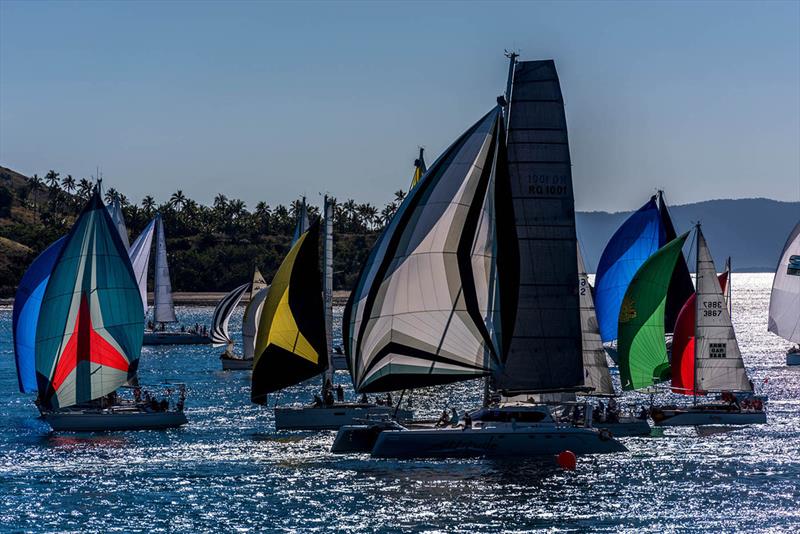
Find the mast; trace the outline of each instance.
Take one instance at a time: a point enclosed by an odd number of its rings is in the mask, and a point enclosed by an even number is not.
[[[508,141],[508,133],[510,121],[510,105],[513,86],[514,73],[516,62],[516,58],[520,55],[517,53],[509,50],[505,50],[505,55],[509,60],[509,68],[507,78],[507,82],[505,94],[504,111],[504,117],[506,129],[506,141]]]
[[[329,358],[332,358],[332,328],[333,314],[332,305],[333,275],[333,201],[325,194],[324,201],[324,230],[323,255],[324,267],[322,284],[323,290],[323,299],[325,319],[326,343]],[[334,370],[331,362],[323,375],[323,394],[326,384],[332,384]]]
[[[726,262],[727,281],[726,288],[726,295],[728,306],[729,314],[732,320],[732,263],[730,255]]]
[[[699,346],[697,333],[698,329],[697,326],[701,310],[699,308],[701,300],[696,297],[695,305],[694,338],[694,356],[693,360],[694,374],[694,381],[692,389],[693,393],[693,404],[697,405],[697,392],[698,380],[697,373],[698,351]],[[696,276],[700,276],[700,262],[699,258],[700,246],[700,240],[699,236],[700,232],[700,224],[698,221],[695,225],[696,232],[695,241],[695,252],[696,268],[695,270]],[[696,285],[698,292],[699,290],[699,279]]]

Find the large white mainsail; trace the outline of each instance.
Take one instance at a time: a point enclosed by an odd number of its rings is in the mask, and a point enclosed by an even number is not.
[[[752,391],[752,386],[748,378],[726,303],[718,278],[715,266],[705,239],[698,224],[697,229],[697,274],[695,312],[695,384],[699,391]]]
[[[126,249],[128,251],[130,247],[128,235],[121,204],[118,197],[115,197],[110,205],[107,206],[109,213]]]
[[[770,300],[768,330],[773,333],[791,342],[800,344],[800,223],[798,223],[789,236],[783,250],[775,273]]]
[[[139,289],[143,305],[143,314],[146,315],[148,307],[147,296],[147,276],[152,242],[155,229],[155,219],[152,219],[136,239],[129,249],[128,253]]]
[[[174,308],[171,285],[167,256],[165,236],[162,217],[159,213],[156,217],[157,234],[156,240],[155,277],[154,306],[154,320],[158,323],[175,322],[176,318]]]
[[[228,329],[229,321],[232,314],[242,297],[244,293],[250,285],[250,283],[245,283],[230,292],[224,296],[215,308],[212,320],[211,335],[212,343],[216,346],[232,343]]]
[[[584,385],[594,389],[588,394],[595,395],[615,395],[606,357],[606,353],[602,343],[591,290],[582,255],[579,246],[577,250],[580,312],[582,335],[582,343],[584,374]]]

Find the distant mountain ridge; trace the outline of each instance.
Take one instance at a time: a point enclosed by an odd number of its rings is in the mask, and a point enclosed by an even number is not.
[[[668,207],[678,234],[690,230],[696,222],[700,222],[718,268],[720,268],[728,256],[732,256],[732,263],[734,271],[770,272],[774,269],[789,233],[800,220],[800,202],[785,202],[763,198],[719,199]],[[612,213],[604,212],[577,212],[576,219],[578,236],[588,269],[594,272],[605,245],[617,229],[633,211]],[[694,269],[694,251],[691,251],[690,270]],[[690,237],[684,250],[685,255],[690,253],[688,243],[693,242]],[[640,204],[647,202],[646,197]]]

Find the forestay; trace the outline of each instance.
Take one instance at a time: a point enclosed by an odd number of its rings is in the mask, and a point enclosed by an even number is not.
[[[216,346],[227,344],[233,342],[229,334],[228,327],[231,315],[239,303],[245,291],[250,287],[250,283],[245,283],[236,288],[223,297],[215,308],[212,319],[211,337],[212,343]]]
[[[697,231],[697,285],[695,309],[696,322],[695,335],[695,387],[700,391],[752,391],[752,386],[747,375],[724,296],[708,246],[698,224]]]
[[[163,220],[159,213],[156,217],[156,226],[157,230],[156,243],[155,274],[154,309],[154,320],[158,323],[175,322],[176,318],[174,308],[167,254]]]
[[[609,370],[606,353],[601,340],[591,290],[582,255],[578,246],[577,256],[578,260],[578,287],[580,306],[584,376],[584,385],[591,388],[590,395],[615,395],[612,381]]]
[[[147,287],[148,269],[155,226],[156,219],[152,219],[137,238],[129,249],[129,256],[140,293],[143,307],[143,314],[146,315],[148,307],[147,298]]]
[[[775,273],[770,300],[768,330],[773,333],[791,342],[800,344],[800,223],[798,223],[789,236],[783,250]]]

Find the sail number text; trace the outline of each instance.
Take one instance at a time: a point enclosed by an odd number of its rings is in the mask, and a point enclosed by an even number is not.
[[[703,317],[717,317],[722,315],[722,311],[725,307],[721,301],[706,301],[702,303],[703,305]]]
[[[570,181],[568,177],[560,175],[534,174],[529,176],[528,183],[529,194],[548,196],[560,196],[568,193]]]

